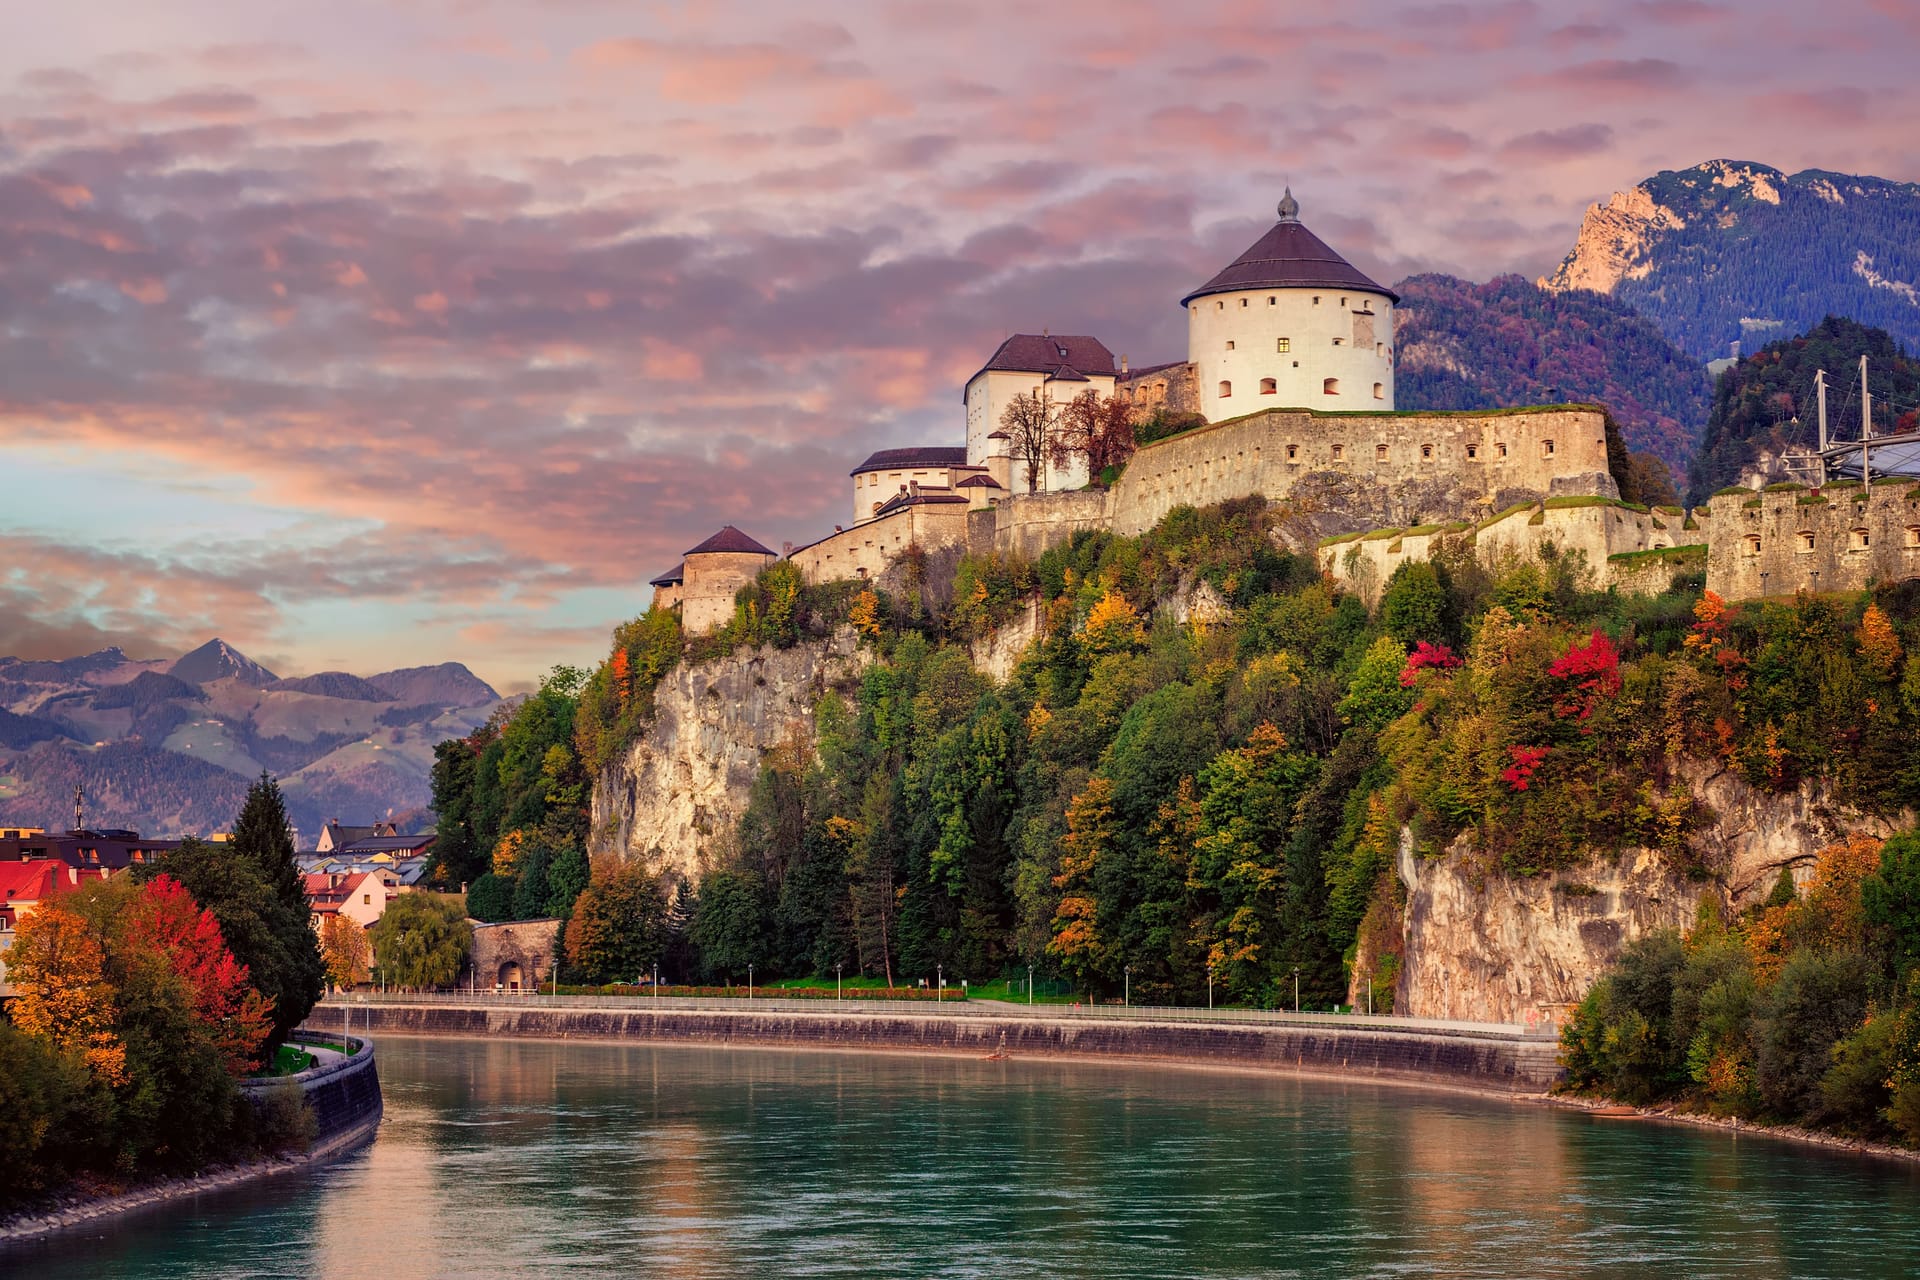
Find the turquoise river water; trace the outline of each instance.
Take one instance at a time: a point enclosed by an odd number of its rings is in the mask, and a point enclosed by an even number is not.
[[[193,1200],[0,1258],[0,1273],[43,1280],[175,1277],[302,1277],[319,1280],[518,1276],[1203,1277],[1304,1276],[1894,1277],[1920,1275],[1920,1171],[1756,1137],[1618,1121],[1419,1089],[1141,1066],[512,1041],[386,1038],[378,1042],[387,1116],[374,1145],[329,1167]]]

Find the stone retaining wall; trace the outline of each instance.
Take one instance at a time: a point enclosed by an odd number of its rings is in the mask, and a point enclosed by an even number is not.
[[[284,1088],[289,1080],[300,1085],[316,1126],[310,1154],[323,1156],[341,1152],[373,1136],[383,1112],[383,1102],[372,1043],[355,1035],[351,1057],[286,1078],[251,1079],[238,1083],[242,1096],[259,1105],[277,1088]],[[309,1025],[293,1033],[292,1041],[339,1040],[339,1028]]]
[[[1550,1089],[1560,1077],[1555,1038],[1488,1031],[1403,1030],[1379,1027],[1128,1019],[1069,1018],[825,1010],[819,1012],[636,1008],[629,1010],[497,1005],[387,1004],[362,1007],[371,1032],[422,1035],[602,1039],[892,1051],[1146,1059],[1307,1071],[1333,1075],[1461,1086],[1489,1092],[1534,1094]]]

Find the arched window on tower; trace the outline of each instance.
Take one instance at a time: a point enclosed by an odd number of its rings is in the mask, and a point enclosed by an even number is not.
[[[1277,393],[1277,381],[1273,378],[1263,378],[1260,382],[1260,393],[1264,395],[1271,395]]]
[[[1373,384],[1373,397],[1377,400],[1384,399],[1384,384],[1377,382]]]
[[[1327,395],[1336,395],[1340,393],[1339,380],[1336,378],[1327,378],[1323,380],[1323,393]]]
[[[1226,380],[1219,381],[1219,388],[1218,393],[1221,398],[1226,398],[1230,397],[1232,393],[1231,382]]]

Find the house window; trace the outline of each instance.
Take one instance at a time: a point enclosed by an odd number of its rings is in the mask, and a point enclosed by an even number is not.
[[[1552,457],[1554,454],[1554,442],[1550,439],[1542,441],[1541,452],[1541,457]]]
[[[1339,382],[1337,378],[1328,378],[1323,380],[1323,393],[1329,395],[1335,395],[1339,394]]]
[[[1755,556],[1760,554],[1762,542],[1761,537],[1756,534],[1747,534],[1744,539],[1746,555]]]
[[[1503,442],[1496,445],[1496,457],[1504,459],[1507,455],[1507,447]]]
[[[371,901],[371,894],[363,894],[363,904],[370,905]]]
[[[1281,337],[1276,340],[1276,349],[1277,353],[1288,353],[1290,350],[1290,339],[1286,337]]]
[[[1811,531],[1800,531],[1797,535],[1798,540],[1797,551],[1802,554],[1815,550],[1815,534]]]
[[[1231,351],[1235,350],[1235,340],[1227,340],[1225,346],[1227,351]]]
[[[1388,446],[1383,443],[1376,445],[1376,460],[1382,462],[1386,461],[1388,457]]]
[[[1421,456],[1423,460],[1431,459],[1432,455],[1432,446],[1429,444],[1423,444],[1421,447]]]
[[[1384,399],[1384,384],[1377,382],[1373,384],[1373,398],[1380,400]]]
[[[1870,531],[1864,528],[1856,528],[1850,531],[1850,549],[1856,551],[1867,550],[1870,546]]]
[[[1332,457],[1334,461],[1339,461],[1343,459],[1344,450],[1344,446],[1340,444],[1334,444],[1332,447]]]
[[[1270,295],[1268,299],[1268,305],[1271,306],[1277,305],[1277,297]]]
[[[1263,378],[1260,382],[1260,393],[1265,395],[1277,394],[1277,381],[1273,378]]]
[[[1219,388],[1218,393],[1221,398],[1227,398],[1231,396],[1231,382],[1224,380],[1219,383]]]

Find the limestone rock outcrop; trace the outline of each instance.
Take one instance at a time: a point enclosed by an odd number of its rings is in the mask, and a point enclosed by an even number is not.
[[[1404,952],[1395,999],[1396,1012],[1415,1016],[1526,1023],[1559,1022],[1629,942],[1655,929],[1690,926],[1702,896],[1710,893],[1737,911],[1766,897],[1784,865],[1804,879],[1820,849],[1852,833],[1885,835],[1901,826],[1844,809],[1810,784],[1787,794],[1759,793],[1736,774],[1695,767],[1686,779],[1693,795],[1716,815],[1693,848],[1707,875],[1689,876],[1658,850],[1632,849],[1532,878],[1505,875],[1476,858],[1463,838],[1438,859],[1416,856],[1410,833],[1403,833],[1397,868],[1407,894],[1402,926]]]
[[[787,648],[744,649],[716,659],[677,665],[656,688],[653,722],[624,755],[595,781],[591,812],[592,853],[644,860],[664,871],[698,879],[702,853],[710,840],[732,830],[744,810],[764,753],[797,736],[811,741],[814,703],[825,690],[849,686],[871,659],[848,627],[828,638]]]
[[[1554,274],[1538,279],[1539,287],[1556,292],[1579,289],[1609,294],[1622,279],[1643,277],[1653,269],[1649,251],[1662,231],[1681,229],[1685,220],[1676,212],[1658,203],[1644,185],[1613,194],[1606,203],[1589,206],[1574,246]]]

